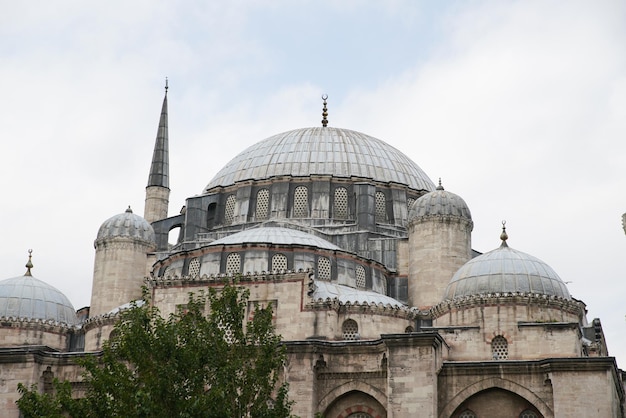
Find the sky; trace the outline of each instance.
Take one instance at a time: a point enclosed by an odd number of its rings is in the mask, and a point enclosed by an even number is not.
[[[243,149],[275,133],[321,124],[321,94],[328,94],[329,125],[363,132],[386,141],[413,159],[435,182],[441,177],[445,189],[465,198],[474,219],[472,247],[482,253],[498,247],[502,220],[506,220],[510,246],[547,262],[568,285],[571,295],[587,303],[588,319],[601,318],[610,353],[626,369],[626,239],[620,217],[626,210],[626,7],[625,1],[506,1],[326,0],[174,1],[151,0],[98,2],[37,0],[29,2],[0,0],[0,143],[0,218],[4,220],[0,244],[0,279],[23,275],[29,249],[33,249],[34,276],[59,288],[77,308],[90,305],[95,236],[101,223],[131,206],[135,213],[142,214],[149,168],[167,76],[169,80],[170,216],[178,213],[188,197],[200,194],[218,170]]]

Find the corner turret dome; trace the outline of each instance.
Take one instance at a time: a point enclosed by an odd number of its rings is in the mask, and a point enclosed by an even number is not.
[[[78,323],[75,309],[67,297],[60,291],[54,287],[32,276],[30,272],[31,265],[29,256],[28,270],[25,275],[7,279],[0,282],[0,317],[8,318],[50,321],[70,325],[74,325]]]
[[[507,235],[503,232],[502,237],[503,241],[500,247],[477,257],[467,262],[455,273],[446,290],[444,299],[454,299],[468,296],[501,293],[528,293],[561,297],[567,299],[572,299],[565,284],[551,267],[544,262],[535,257],[509,247],[506,243]]]
[[[424,195],[417,199],[410,208],[408,218],[409,222],[415,219],[432,216],[452,216],[461,217],[471,221],[471,213],[465,201],[459,196],[451,192],[445,191],[440,181],[438,186],[435,190]]]
[[[259,142],[240,153],[218,172],[205,188],[204,193],[217,186],[228,186],[244,180],[262,180],[280,176],[297,176],[326,175],[345,178],[364,178],[386,183],[393,182],[405,185],[416,190],[434,190],[435,186],[422,169],[403,153],[379,139],[351,130],[328,127],[313,127],[294,130],[275,135]]]
[[[127,237],[141,240],[152,243],[155,243],[155,233],[152,227],[144,218],[133,213],[130,206],[125,212],[114,216],[104,222],[99,229],[97,236],[97,240],[116,237]]]

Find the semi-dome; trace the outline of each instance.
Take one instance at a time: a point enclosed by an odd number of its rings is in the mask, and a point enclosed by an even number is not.
[[[355,177],[367,178],[382,182],[396,182],[417,190],[434,190],[435,186],[422,169],[403,153],[383,141],[356,131],[329,127],[313,127],[294,130],[275,135],[251,146],[239,154],[220,170],[205,188],[205,192],[217,186],[227,186],[243,180],[261,180],[279,176],[294,176],[327,175],[346,178]]]
[[[440,182],[438,187],[433,191],[422,196],[414,202],[409,211],[409,221],[419,218],[431,216],[455,216],[465,218],[471,221],[471,213],[465,201],[459,196],[444,189]]]
[[[331,250],[340,250],[340,248],[329,242],[314,235],[303,232],[298,230],[280,227],[260,227],[247,230],[233,234],[212,242],[210,246],[222,245],[226,245],[260,243],[270,243],[274,245],[302,245]]]
[[[114,216],[104,222],[99,229],[97,236],[97,240],[115,237],[127,237],[140,239],[149,242],[155,242],[155,233],[152,227],[144,218],[133,213],[130,206],[125,212]]]
[[[446,290],[444,299],[453,299],[466,296],[518,292],[555,296],[570,299],[571,297],[565,284],[551,267],[544,262],[535,257],[509,247],[506,243],[506,233],[503,231],[503,242],[499,248],[481,255],[467,262],[455,273]]]
[[[30,272],[31,265],[29,257],[28,269],[25,275],[7,279],[0,282],[0,317],[34,319],[68,324],[73,325],[79,323],[74,307],[66,296],[60,291],[54,287],[32,276]]]

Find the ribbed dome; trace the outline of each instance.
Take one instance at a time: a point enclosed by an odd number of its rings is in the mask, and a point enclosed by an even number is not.
[[[68,298],[56,288],[32,276],[26,275],[0,281],[0,317],[8,317],[47,320],[73,325],[78,323],[75,310]]]
[[[488,252],[469,261],[456,272],[446,290],[444,299],[453,299],[465,296],[512,292],[532,293],[546,295],[551,295],[571,299],[570,295],[566,286],[553,269],[544,262],[532,256],[508,247],[504,241],[502,246],[495,250]]]
[[[210,246],[219,245],[226,245],[250,243],[269,243],[277,245],[303,245],[332,250],[339,250],[341,249],[330,242],[316,236],[297,230],[278,227],[260,227],[239,232],[212,242]]]
[[[244,150],[219,171],[206,187],[205,191],[217,186],[227,186],[243,180],[257,180],[266,179],[276,176],[294,176],[327,175],[348,178],[353,176],[367,178],[383,182],[396,182],[418,190],[434,190],[434,185],[420,167],[400,151],[380,140],[356,131],[327,127],[314,127],[295,130],[279,134],[266,139]]]
[[[130,207],[124,213],[113,216],[104,222],[99,229],[97,236],[97,240],[114,237],[128,237],[140,239],[149,242],[155,242],[155,233],[152,227],[144,218],[133,213]]]
[[[435,191],[430,192],[420,197],[414,202],[409,211],[409,221],[417,218],[440,215],[449,216],[456,216],[465,218],[471,221],[471,213],[465,201],[459,196],[453,193],[446,191],[440,184]]]

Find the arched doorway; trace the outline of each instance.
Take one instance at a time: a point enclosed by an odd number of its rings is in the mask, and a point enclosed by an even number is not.
[[[537,408],[531,404],[528,400],[517,394],[507,390],[499,388],[490,388],[481,391],[471,396],[460,404],[451,416],[451,418],[460,418],[473,417],[477,418],[503,416],[518,418],[525,418],[529,417],[538,418],[544,418]]]
[[[324,412],[323,416],[327,418],[387,418],[386,409],[372,396],[358,390],[354,390],[344,394],[333,401]]]

